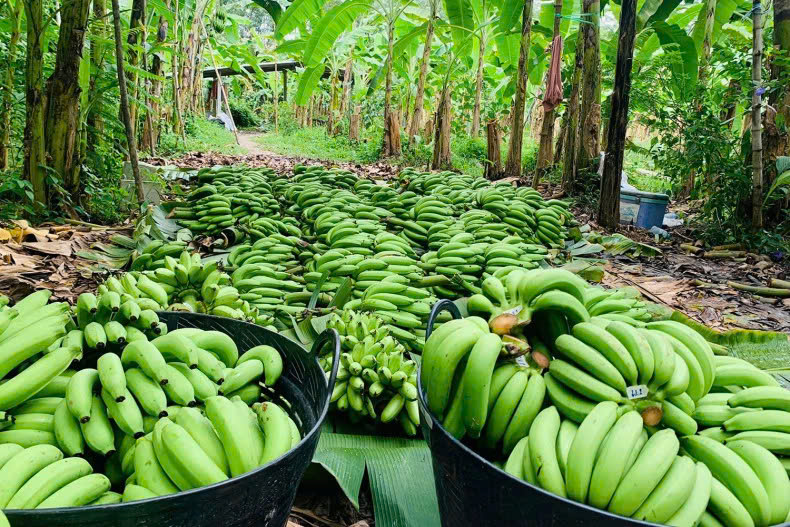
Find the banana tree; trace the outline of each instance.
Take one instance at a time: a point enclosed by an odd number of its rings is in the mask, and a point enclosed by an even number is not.
[[[393,66],[392,60],[395,35],[395,23],[414,0],[348,0],[329,9],[326,13],[322,13],[324,1],[320,0],[295,0],[279,18],[274,37],[282,38],[297,28],[304,28],[308,21],[320,14],[318,21],[313,25],[311,34],[306,40],[302,60],[306,68],[304,75],[305,83],[300,85],[300,101],[310,94],[316,85],[326,66],[325,62],[330,51],[340,36],[351,29],[355,21],[366,15],[371,14],[373,23],[385,23],[388,48],[386,66],[384,113],[384,135],[382,149],[382,156],[400,155],[400,128],[392,108]]]
[[[14,87],[16,52],[16,48],[21,35],[21,26],[23,11],[23,0],[9,0],[5,4],[10,28],[4,65],[5,69],[4,76],[2,99],[0,103],[0,171],[7,170],[9,163],[9,158],[11,126],[12,99]]]

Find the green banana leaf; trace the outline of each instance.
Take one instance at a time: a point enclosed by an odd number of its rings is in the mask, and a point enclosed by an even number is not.
[[[305,105],[310,101],[310,96],[317,86],[325,70],[325,66],[323,64],[319,64],[318,66],[306,69],[301,73],[296,95],[295,102],[298,105]]]
[[[671,319],[685,324],[694,329],[708,341],[726,347],[730,355],[741,358],[764,370],[779,370],[784,371],[790,363],[790,335],[778,332],[738,329],[721,332],[712,329],[688,317],[679,311],[675,311],[672,315]]]
[[[366,0],[349,0],[332,8],[323,16],[313,28],[312,33],[306,44],[303,59],[305,66],[309,68],[315,67],[324,61],[333,45],[340,35],[351,28],[354,21],[361,15],[370,9],[370,2]]]
[[[432,469],[431,455],[425,441],[367,435],[341,434],[323,431],[313,461],[321,466],[335,478],[343,491],[355,507],[359,508],[359,493],[364,475],[367,469],[374,505],[375,523],[377,527],[438,527],[440,522]]]
[[[724,24],[728,23],[733,14],[738,6],[738,3],[734,0],[717,0],[715,10],[711,44],[715,44],[722,32],[722,28]],[[698,54],[702,55],[702,46],[704,38],[706,13],[703,8],[699,13],[691,33],[692,38],[694,41]]]
[[[324,1],[322,0],[294,0],[288,7],[279,17],[274,33],[274,37],[279,40],[283,38],[297,28],[303,27],[308,20],[321,11]]]

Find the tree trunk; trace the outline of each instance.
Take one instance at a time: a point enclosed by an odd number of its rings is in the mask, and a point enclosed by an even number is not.
[[[516,81],[516,89],[513,106],[513,117],[510,136],[508,155],[504,173],[505,177],[513,177],[517,178],[521,176],[521,171],[524,125],[524,117],[528,72],[527,61],[529,54],[531,38],[532,14],[533,0],[526,0],[523,8],[522,19],[522,27],[520,43],[520,49]]]
[[[142,148],[147,150],[153,154],[159,138],[160,107],[159,100],[162,95],[162,82],[157,78],[151,80],[151,93],[150,112],[152,116],[151,120],[146,120],[143,135],[143,144]],[[158,21],[157,38],[157,42],[162,47],[167,37],[168,29],[168,21],[164,16],[160,16]],[[164,75],[164,62],[161,58],[161,52],[153,54],[151,73],[157,77],[161,77]],[[170,8],[170,1],[166,0],[166,7]]]
[[[431,13],[428,20],[428,25],[426,31],[426,36],[423,53],[415,99],[413,115],[411,119],[410,126],[408,133],[410,146],[414,144],[414,138],[419,134],[422,127],[424,93],[428,67],[430,60],[431,47],[434,31],[434,23],[436,15],[435,6],[435,2],[431,1]]]
[[[0,104],[0,171],[6,170],[9,166],[10,139],[11,125],[12,102],[15,75],[14,68],[16,57],[16,48],[21,35],[21,25],[23,9],[23,0],[16,0],[12,3],[6,2],[9,12],[9,20],[11,28],[11,34],[8,41],[5,65],[5,73],[2,97]]]
[[[47,203],[45,132],[44,128],[45,118],[45,102],[43,74],[43,63],[44,51],[41,40],[44,29],[42,0],[25,0],[27,50],[26,61],[26,119],[24,137],[25,160],[24,171],[26,179],[31,182],[37,207],[45,207]]]
[[[426,142],[430,141],[433,136],[434,118],[426,120],[424,130],[424,138]]]
[[[451,129],[451,104],[450,87],[446,86],[443,91],[441,99],[437,110],[436,117],[434,148],[431,168],[435,170],[449,168],[451,164],[450,135]]]
[[[762,205],[763,197],[763,169],[762,146],[762,122],[761,115],[762,71],[763,43],[762,18],[762,8],[760,0],[754,0],[752,13],[753,21],[752,81],[753,89],[751,114],[752,118],[752,133],[751,137],[752,145],[752,161],[753,181],[752,204],[752,227],[757,230],[763,227]]]
[[[55,65],[54,70],[47,82],[47,114],[45,126],[46,136],[46,148],[49,159],[49,165],[61,178],[74,203],[79,203],[80,189],[79,167],[73,164],[77,162],[75,148],[77,144],[80,111],[79,104],[80,100],[79,69],[91,0],[73,0],[64,3],[61,12],[61,20]]]
[[[485,168],[485,177],[490,180],[496,180],[500,178],[502,173],[501,150],[501,132],[497,120],[493,119],[488,121],[486,126],[487,136],[487,160]]]
[[[388,49],[386,63],[386,80],[384,113],[385,125],[381,157],[397,156],[401,154],[400,139],[400,127],[394,128],[391,125],[395,122],[400,122],[396,119],[392,120],[392,92],[393,70],[394,23],[394,22],[394,21],[388,23]]]
[[[583,173],[596,172],[600,155],[601,99],[600,70],[600,45],[599,24],[600,4],[599,0],[583,0],[584,12],[590,23],[582,24],[583,30],[584,45],[579,132],[577,151],[576,172],[577,179]]]
[[[129,69],[126,73],[126,79],[132,89],[132,99],[129,103],[129,108],[131,120],[135,138],[136,136],[137,110],[138,110],[136,102],[138,77],[135,68],[137,68],[140,60],[137,48],[145,42],[143,36],[145,20],[146,6],[146,0],[133,0],[130,18],[129,31],[127,39],[128,47],[128,64],[134,67]]]
[[[92,73],[90,83],[89,99],[92,103],[87,118],[90,140],[90,144],[100,144],[105,140],[104,133],[104,120],[102,114],[103,108],[101,95],[97,92],[97,82],[104,68],[106,47],[102,41],[108,40],[106,16],[106,5],[105,0],[93,0],[93,20],[91,24],[94,28],[94,32],[91,38],[91,65]]]
[[[619,197],[627,128],[631,81],[631,75],[636,27],[636,0],[622,0],[614,85],[612,96],[612,107],[608,129],[607,149],[604,164],[598,214],[598,223],[609,228],[616,228],[619,222]]]
[[[358,103],[355,107],[350,119],[349,134],[349,140],[353,142],[359,142],[360,138],[361,107]]]
[[[481,29],[479,41],[479,53],[476,76],[475,100],[474,105],[472,123],[471,136],[475,138],[479,137],[480,125],[481,102],[483,85],[483,66],[485,58],[486,42],[486,34],[484,29]]]
[[[769,94],[769,100],[764,119],[764,149],[766,157],[766,183],[770,185],[776,176],[775,164],[777,157],[790,154],[790,137],[787,132],[787,127],[790,123],[790,90],[787,85],[790,74],[790,66],[787,61],[790,53],[790,0],[774,0],[774,18],[773,41],[775,52],[782,52],[781,59],[774,58],[770,64],[771,79],[776,82],[776,89]],[[784,127],[777,125],[777,116],[784,123]]]
[[[545,177],[552,167],[555,120],[555,107],[546,110],[544,106],[544,112],[540,135],[540,139],[537,157],[535,177],[533,179],[533,188],[537,188],[539,181]],[[554,5],[554,13],[553,38],[559,37],[563,0],[555,0]],[[546,76],[547,80],[546,85],[546,89],[548,92],[548,86],[549,76],[547,71]]]
[[[571,84],[571,92],[566,111],[567,115],[567,134],[563,156],[562,188],[565,193],[572,194],[576,187],[576,164],[579,133],[580,89],[583,66],[583,58],[584,42],[581,25],[577,34],[574,67]]]
[[[132,170],[135,182],[137,199],[141,205],[144,201],[144,191],[138,163],[136,141],[132,124],[125,80],[124,65],[124,57],[123,46],[121,40],[121,28],[119,0],[112,0],[113,19],[116,53],[116,64],[119,87],[121,112],[126,133],[127,145]]]

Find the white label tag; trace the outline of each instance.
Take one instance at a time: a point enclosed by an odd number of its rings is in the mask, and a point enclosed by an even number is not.
[[[629,400],[645,398],[648,394],[648,387],[645,385],[635,385],[633,386],[628,386],[626,389],[626,395]]]
[[[524,306],[519,305],[514,307],[509,310],[504,311],[503,314],[506,314],[517,315],[522,311],[523,307]]]
[[[525,355],[520,355],[515,358],[515,360],[516,364],[522,367],[529,367],[527,360]]]

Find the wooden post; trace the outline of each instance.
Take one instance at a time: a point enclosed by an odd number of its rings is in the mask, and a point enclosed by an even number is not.
[[[227,97],[227,93],[224,88],[221,77],[216,62],[210,41],[206,39],[210,54],[218,85],[218,97],[223,98],[224,100],[227,113],[232,125],[235,138],[237,144],[240,144],[237,128],[233,119],[229,104]],[[201,29],[206,34],[202,19],[200,19]]]
[[[606,227],[613,228],[617,226],[620,218],[619,209],[619,197],[628,118],[634,43],[636,31],[636,0],[622,0],[614,87],[612,97],[612,107],[608,129],[607,148],[601,185],[598,218],[599,223]]]
[[[121,111],[126,132],[127,146],[136,187],[136,192],[139,204],[142,204],[145,199],[143,186],[139,168],[135,136],[131,118],[126,87],[126,80],[124,72],[124,54],[121,36],[119,0],[112,0],[113,15],[114,21],[114,31],[116,50],[116,63],[119,86]]]
[[[752,120],[751,126],[753,183],[752,202],[752,225],[754,229],[760,229],[763,225],[762,205],[763,197],[763,176],[761,100],[764,89],[761,84],[763,46],[762,9],[761,0],[754,0],[752,13],[753,21],[752,81],[753,87],[751,115],[752,113]]]
[[[288,97],[287,84],[288,78],[287,74],[287,70],[283,70],[282,72],[283,89],[283,101],[287,103]]]

